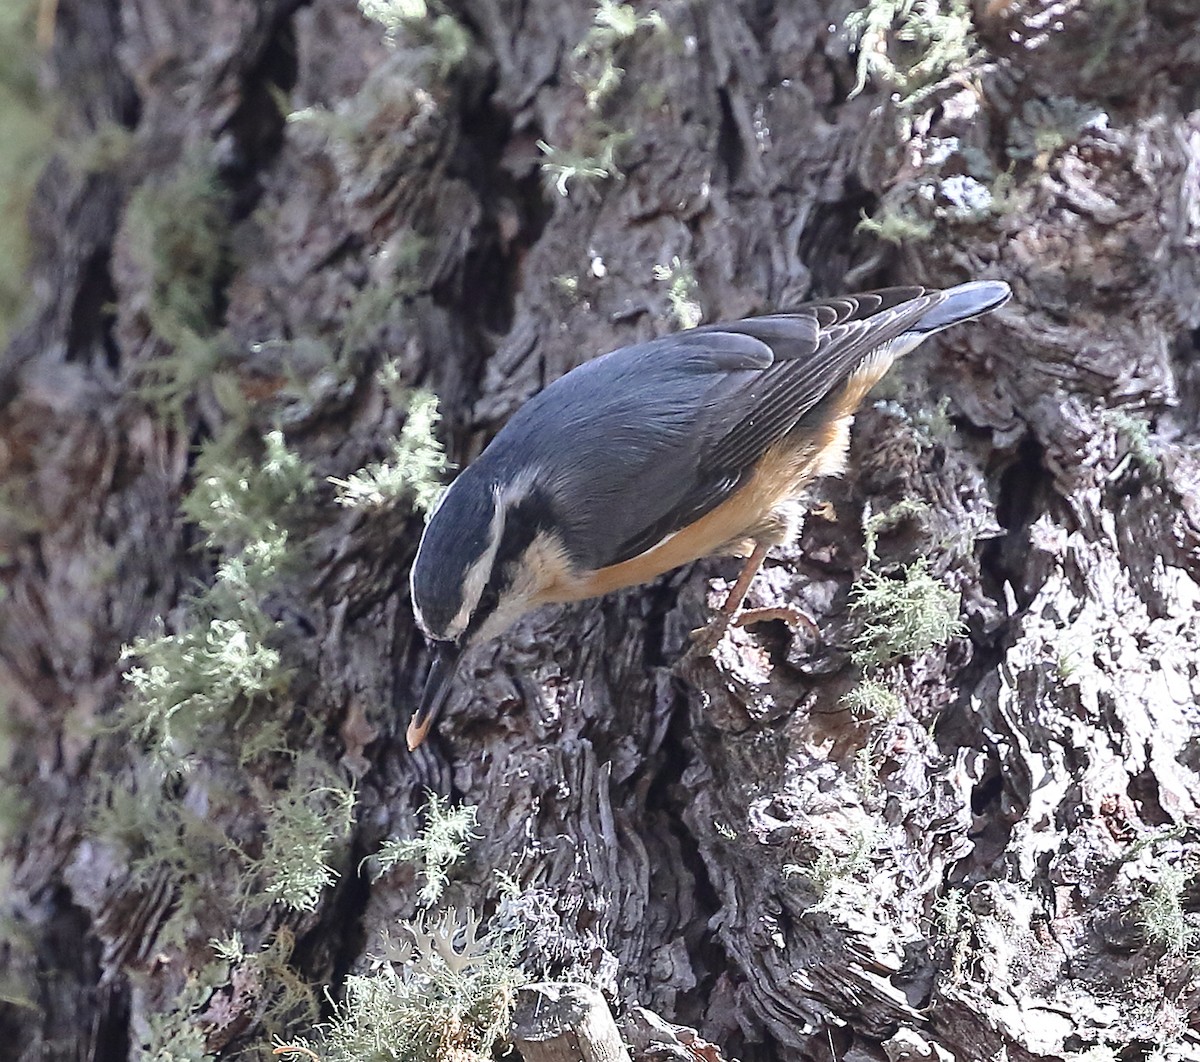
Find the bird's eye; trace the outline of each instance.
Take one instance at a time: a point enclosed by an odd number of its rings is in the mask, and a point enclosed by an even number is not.
[[[493,586],[489,585],[484,588],[481,594],[475,610],[476,617],[485,617],[491,615],[495,610],[498,604],[498,594],[496,590]]]

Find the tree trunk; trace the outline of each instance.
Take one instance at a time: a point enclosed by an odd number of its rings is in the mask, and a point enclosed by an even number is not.
[[[1200,14],[1192,0],[943,2],[937,30],[863,38],[861,55],[894,62],[858,94],[845,2],[664,1],[627,32],[595,27],[591,5],[560,0],[450,0],[382,27],[347,0],[58,0],[47,75],[61,104],[61,144],[35,195],[29,312],[0,369],[4,598],[0,629],[8,729],[2,1029],[12,1059],[223,1056],[309,1033],[326,986],[369,971],[380,932],[421,909],[416,871],[360,867],[385,839],[414,836],[428,789],[479,808],[475,842],[451,872],[447,901],[485,917],[515,894],[527,975],[600,987],[618,1016],[649,1012],[699,1033],[633,1056],[782,1060],[1200,1058],[1200,986],[1195,959],[1200,761]],[[775,623],[732,631],[709,657],[678,663],[733,563],[708,560],[639,589],[534,615],[466,660],[435,738],[409,755],[402,735],[429,661],[409,608],[406,573],[422,524],[408,504],[338,506],[333,482],[385,456],[408,408],[395,383],[436,391],[451,459],[465,465],[525,398],[587,357],[691,323],[784,309],[807,297],[898,283],[944,285],[987,276],[1012,283],[1012,303],[910,356],[857,419],[849,474],[817,488],[803,533],[755,582],[751,604],[801,606],[820,626],[820,643]],[[872,637],[863,568],[897,588],[917,558],[960,599],[961,632],[930,648],[859,668],[854,648]],[[251,633],[235,690],[218,704],[223,673],[195,672],[186,708],[148,723],[120,650],[137,639],[199,631],[214,659],[229,664],[229,615]],[[244,527],[180,504],[239,463],[259,474],[272,427],[305,465],[275,511],[251,488]],[[308,891],[272,863],[287,806],[310,815],[307,837],[333,870]],[[221,566],[286,529],[286,559],[259,581]],[[338,819],[338,788],[352,776],[358,801],[349,826]]]

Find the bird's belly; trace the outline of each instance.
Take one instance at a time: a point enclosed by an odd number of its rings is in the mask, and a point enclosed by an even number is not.
[[[796,446],[797,440],[785,439],[765,455],[746,486],[692,524],[669,535],[647,551],[618,564],[556,582],[539,596],[539,604],[581,600],[649,581],[677,567],[714,554],[748,552],[743,543],[775,544],[787,539],[797,526],[798,509],[796,498],[817,476],[839,474],[844,468],[852,417],[845,415],[830,420]]]

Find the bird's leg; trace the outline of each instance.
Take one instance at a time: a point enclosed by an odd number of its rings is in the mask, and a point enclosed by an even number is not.
[[[725,602],[707,625],[692,632],[692,653],[699,654],[711,652],[731,625],[743,627],[754,623],[780,619],[792,627],[805,627],[814,638],[819,638],[819,629],[813,619],[800,609],[788,606],[740,610],[754,578],[761,568],[771,545],[758,543],[747,558],[737,579],[727,595]]]
[[[699,653],[709,652],[715,647],[737,615],[753,580],[760,569],[770,548],[770,544],[757,543],[744,563],[743,568],[720,609],[708,624],[692,632],[693,651]]]

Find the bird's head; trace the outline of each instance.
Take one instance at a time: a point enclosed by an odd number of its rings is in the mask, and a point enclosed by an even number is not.
[[[547,600],[546,593],[566,572],[566,557],[560,541],[544,529],[550,524],[543,492],[532,488],[530,476],[499,485],[471,467],[464,471],[442,496],[425,530],[412,567],[410,580],[413,611],[420,629],[434,642],[436,653],[419,707],[408,729],[409,748],[416,748],[424,739],[442,709],[459,659],[468,648],[501,634],[524,614]]]

